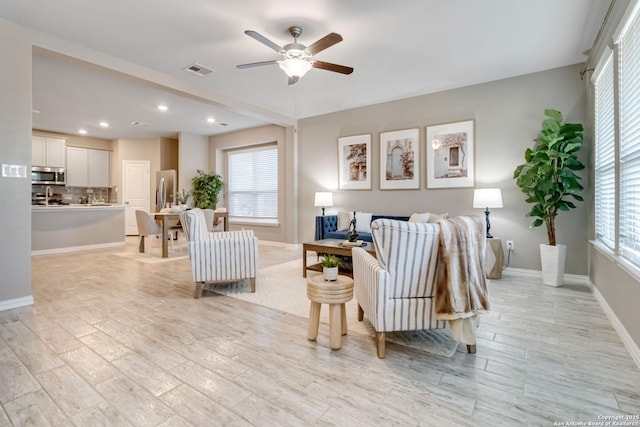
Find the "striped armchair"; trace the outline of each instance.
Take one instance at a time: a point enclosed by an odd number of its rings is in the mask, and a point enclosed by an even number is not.
[[[358,304],[358,319],[362,321],[365,313],[376,331],[377,352],[379,358],[385,358],[385,332],[411,330],[439,329],[447,327],[447,322],[436,318],[434,294],[439,243],[440,225],[432,223],[416,223],[386,219],[377,219],[372,224],[372,236],[377,259],[361,248],[352,249],[354,283],[354,291]]]
[[[196,289],[194,295],[196,299],[201,296],[204,283],[212,281],[232,281],[250,279],[251,292],[255,292],[255,282],[257,269],[258,241],[251,230],[241,231],[213,232],[208,231],[204,214],[201,209],[196,208],[184,212],[179,216],[183,229],[188,241],[188,252],[192,269],[193,279],[196,283]]]

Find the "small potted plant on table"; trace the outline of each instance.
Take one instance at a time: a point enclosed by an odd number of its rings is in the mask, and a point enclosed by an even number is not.
[[[182,192],[177,194],[177,199],[180,206],[181,210],[186,210],[188,206],[187,207],[188,200],[191,194],[191,192],[184,189],[180,190]]]
[[[323,276],[326,281],[336,281],[338,274],[338,267],[340,263],[340,259],[335,255],[327,254],[323,258],[321,262],[323,269]]]

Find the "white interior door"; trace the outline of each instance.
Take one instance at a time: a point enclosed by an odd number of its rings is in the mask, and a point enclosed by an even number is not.
[[[137,235],[138,231],[136,222],[135,211],[139,209],[150,212],[150,161],[133,161],[123,160],[123,202],[125,206],[125,235]]]

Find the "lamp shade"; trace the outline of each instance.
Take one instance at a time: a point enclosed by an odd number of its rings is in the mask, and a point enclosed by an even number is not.
[[[486,189],[475,189],[474,191],[473,208],[503,208],[503,203],[501,194],[501,190],[498,188],[488,188]]]
[[[333,196],[331,192],[316,192],[315,195],[315,201],[314,206],[319,207],[332,207],[333,205]]]
[[[290,77],[302,77],[312,68],[312,64],[308,61],[301,59],[295,58],[286,59],[279,62],[279,67]]]

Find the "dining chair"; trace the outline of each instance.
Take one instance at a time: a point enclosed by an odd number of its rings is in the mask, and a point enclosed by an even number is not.
[[[182,252],[182,243],[184,239],[186,245],[186,239],[183,228],[179,219],[175,220],[168,220],[168,230],[169,238],[172,242],[172,251],[173,249],[173,240],[178,240],[178,249],[181,254]],[[163,208],[159,211],[162,213],[176,213],[176,208],[175,207],[171,208]]]
[[[162,227],[153,219],[149,213],[143,210],[136,210],[135,212],[139,238],[138,242],[140,245],[140,240],[147,237],[145,244],[145,253],[149,254],[151,242],[148,237],[153,236],[158,237],[162,237]],[[170,238],[171,244],[171,251],[174,251],[172,233],[170,229],[165,238]]]
[[[215,213],[213,209],[202,209],[202,212],[204,216],[206,224],[207,231],[210,232],[214,231],[214,221]]]
[[[214,211],[214,216],[212,224],[213,224],[213,230],[211,231],[225,231],[224,228],[224,218],[225,217],[216,215],[216,214],[223,213],[227,213],[227,208],[225,207],[219,207],[221,208],[216,208]]]

